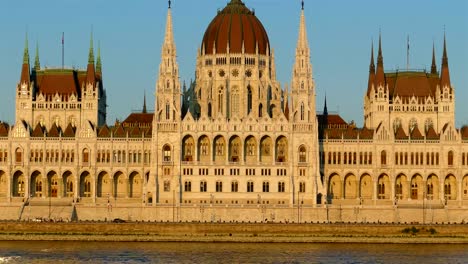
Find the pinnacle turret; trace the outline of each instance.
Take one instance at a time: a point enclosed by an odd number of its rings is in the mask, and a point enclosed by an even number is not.
[[[441,75],[440,79],[441,83],[441,87],[445,87],[446,86],[450,87],[451,86],[449,69],[448,62],[447,50],[446,45],[446,38],[444,33],[444,42],[443,53],[441,71]]]
[[[39,53],[39,45],[40,44],[36,43],[36,50],[35,59],[34,66],[34,70],[40,70],[40,66]]]
[[[25,43],[25,44],[23,56],[23,64],[28,64],[29,66],[29,54],[28,41],[28,37],[26,34]]]
[[[379,34],[379,46],[378,50],[377,67],[375,79],[375,84],[377,88],[380,85],[384,86],[385,84],[385,78],[383,61],[382,48],[381,34]]]
[[[91,32],[90,44],[89,53],[88,60],[88,64],[94,64],[94,57],[93,40],[93,36]]]
[[[100,73],[102,72],[102,68],[101,55],[100,43],[98,43],[97,59],[96,64],[96,72]]]
[[[435,45],[433,44],[432,62],[431,69],[431,74],[437,74],[436,58],[435,55]]]

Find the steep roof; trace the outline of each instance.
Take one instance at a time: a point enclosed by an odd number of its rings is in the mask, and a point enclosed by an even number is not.
[[[44,137],[45,133],[45,128],[40,125],[42,124],[38,123],[33,131],[31,135],[33,137]]]
[[[436,140],[440,139],[440,137],[436,132],[432,126],[431,126],[426,133],[426,139],[431,140]]]
[[[54,95],[58,93],[60,95],[69,95],[73,94],[80,95],[80,88],[86,76],[84,72],[71,69],[44,69],[36,72],[35,76],[35,80],[36,90],[38,94],[41,93],[45,95]]]
[[[8,135],[8,131],[9,127],[8,124],[4,123],[5,122],[0,122],[0,137],[7,137]]]
[[[104,127],[99,128],[98,137],[104,138],[108,138],[111,137],[111,131],[107,125],[102,126]]]
[[[461,136],[463,140],[468,140],[468,126],[463,126],[461,129]]]
[[[437,74],[433,74],[424,72],[412,71],[399,71],[395,72],[387,73],[385,75],[386,83],[388,84],[389,92],[390,96],[394,98],[395,96],[404,97],[426,97],[430,96],[434,98],[437,85],[439,82],[439,78]]]
[[[365,127],[361,129],[359,133],[359,138],[362,139],[373,139],[374,131],[374,130],[369,129]]]
[[[418,127],[416,126],[412,131],[410,135],[411,137],[411,139],[419,140],[423,140],[424,138],[424,137],[421,133]]]
[[[65,137],[75,137],[76,128],[71,125],[73,124],[69,123],[64,132],[62,136]]]
[[[404,131],[402,127],[399,127],[396,132],[395,135],[395,139],[400,140],[404,140],[408,139],[408,137]]]
[[[54,123],[50,129],[47,135],[49,137],[60,137],[60,128]]]
[[[147,127],[151,125],[153,120],[154,114],[152,113],[131,113],[122,123],[124,127],[132,127],[137,126],[141,128],[142,127]]]
[[[122,125],[123,124],[119,124],[118,126],[114,128],[113,135],[113,136],[118,138],[122,138],[126,137],[126,132]]]

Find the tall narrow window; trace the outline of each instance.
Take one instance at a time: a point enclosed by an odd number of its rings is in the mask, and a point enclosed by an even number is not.
[[[247,182],[247,192],[254,192],[254,183],[252,181],[248,181],[250,182]]]
[[[304,107],[304,103],[301,103],[300,112],[301,121],[303,121],[305,117],[305,112],[304,114],[305,110]]]
[[[238,192],[238,183],[237,181],[233,181],[231,184],[231,192]]]
[[[381,165],[386,165],[386,152],[384,149],[381,153]]]
[[[263,182],[263,192],[267,193],[268,191],[269,193],[269,182]]]
[[[207,182],[205,181],[201,181],[200,184],[200,192],[207,192]]]
[[[306,185],[305,182],[300,182],[299,188],[299,192],[301,193],[305,193],[306,189]]]
[[[306,148],[303,146],[302,145],[299,149],[299,162],[306,162]]]
[[[88,149],[84,149],[83,151],[83,155],[82,159],[83,163],[88,163],[89,161],[89,151]]]
[[[191,192],[191,183],[190,181],[186,181],[184,185],[185,185],[184,188],[185,186],[184,191],[187,192]]]
[[[221,181],[217,181],[216,184],[216,192],[222,192],[223,190],[223,185]]]
[[[171,150],[170,146],[166,145],[163,148],[163,153],[164,161],[166,162],[170,162],[171,160]]]
[[[247,113],[250,114],[252,110],[252,90],[250,86],[248,86],[248,90],[247,103]]]
[[[263,116],[263,106],[261,103],[259,106],[259,111],[258,115],[259,113],[259,118],[262,118]]]
[[[221,87],[218,92],[218,113],[222,114],[223,112],[223,107],[224,103],[223,98],[224,97],[223,94],[223,88]]]
[[[448,154],[448,164],[449,166],[453,166],[453,160],[454,156],[453,151],[449,151]]]
[[[166,116],[166,120],[169,120],[170,118],[170,106],[168,102],[166,104],[165,114]]]

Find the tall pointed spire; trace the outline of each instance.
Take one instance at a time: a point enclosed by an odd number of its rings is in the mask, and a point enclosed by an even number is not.
[[[302,6],[301,13],[299,30],[299,34],[297,48],[306,48],[308,49],[309,47],[307,35],[306,25],[305,21],[304,8],[304,3],[302,0]]]
[[[94,84],[96,80],[95,68],[94,63],[94,59],[93,40],[93,35],[91,32],[90,44],[89,55],[88,59],[87,74],[87,79],[86,79],[88,84]]]
[[[146,90],[144,93],[144,99],[142,113],[146,114],[147,113],[146,98]]]
[[[382,47],[381,42],[382,44],[381,37],[381,33],[379,33],[379,45],[377,63],[377,67],[375,79],[375,84],[377,88],[380,85],[384,86],[385,85],[385,81],[384,68],[383,62]]]
[[[328,115],[327,102],[327,98],[325,94],[324,108],[323,113],[324,116]]]
[[[96,72],[101,73],[102,69],[101,55],[100,42],[98,42],[97,60],[96,63]]]
[[[90,42],[89,54],[88,59],[88,64],[94,64],[94,57],[93,40],[93,33],[91,33]]]
[[[29,66],[29,50],[28,46],[29,46],[28,42],[28,38],[27,33],[25,39],[25,44],[23,56],[23,64],[28,64]]]
[[[369,69],[369,76],[368,83],[367,96],[370,96],[371,90],[375,82],[375,72],[374,47],[373,42],[372,40],[371,47],[371,57]]]
[[[169,0],[169,6],[167,16],[166,27],[165,36],[164,45],[170,45],[170,46],[174,45],[173,26],[172,22],[172,18],[170,2]]]
[[[451,86],[449,69],[448,62],[447,50],[446,45],[446,37],[444,32],[444,42],[443,53],[441,71],[441,86],[442,88],[446,86],[450,87]]]
[[[431,70],[431,74],[437,74],[436,58],[435,55],[435,45],[433,42],[433,46],[432,61]]]
[[[25,44],[23,58],[23,63],[21,72],[21,76],[20,83],[29,85],[30,81],[30,74],[29,57],[28,38],[27,33],[25,39]]]
[[[34,70],[40,70],[40,66],[39,53],[39,45],[37,41],[36,46],[36,52],[35,57]]]

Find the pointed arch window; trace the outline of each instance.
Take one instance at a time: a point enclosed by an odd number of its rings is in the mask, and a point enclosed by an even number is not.
[[[165,108],[165,112],[166,120],[169,120],[170,118],[170,106],[169,102],[166,102]]]
[[[89,161],[89,151],[88,149],[84,149],[82,153],[82,162],[84,163],[88,163]]]
[[[306,148],[304,146],[300,146],[299,151],[299,162],[306,162]]]
[[[381,165],[386,165],[387,155],[386,156],[386,152],[384,149],[381,153]]]
[[[237,87],[235,87],[234,89],[233,87],[231,98],[231,110],[232,116],[238,116],[239,114],[239,91]]]
[[[222,114],[223,112],[223,107],[224,103],[223,98],[224,100],[224,94],[223,87],[221,87],[218,92],[218,113]]]
[[[305,118],[305,113],[304,104],[302,101],[300,109],[300,114],[301,120],[302,122]]]
[[[162,161],[169,162],[171,161],[171,147],[169,145],[165,145],[163,148],[163,154],[164,160]]]
[[[248,86],[247,104],[247,113],[250,114],[252,110],[252,90],[250,86]]]
[[[453,151],[449,151],[448,154],[448,164],[449,166],[453,166],[453,163],[454,155]]]

